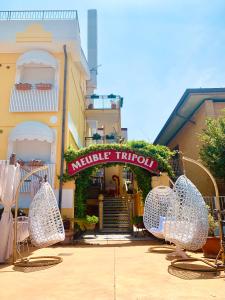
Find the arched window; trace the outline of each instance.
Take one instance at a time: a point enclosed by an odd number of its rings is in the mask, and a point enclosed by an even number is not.
[[[20,123],[14,128],[12,130],[9,137],[9,153],[15,152],[18,159],[21,159],[26,162],[33,160],[41,160],[46,163],[51,163],[55,162],[55,139],[53,130],[43,123],[35,121],[29,121]]]
[[[32,50],[34,51],[29,51],[20,56],[17,62],[16,66],[17,68],[16,83],[28,83],[32,84],[47,83],[51,84],[56,87],[58,80],[58,64],[56,58],[46,51],[40,50]]]

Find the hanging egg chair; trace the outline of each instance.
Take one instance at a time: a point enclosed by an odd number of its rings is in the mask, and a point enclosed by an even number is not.
[[[175,244],[178,249],[192,250],[192,251],[200,249],[205,243],[208,235],[208,211],[205,203],[203,198],[201,194],[193,183],[184,175],[181,175],[176,181],[173,189],[177,196],[174,201],[172,201],[167,211],[166,218],[166,222],[164,227],[165,231],[165,239],[170,242]]]
[[[35,246],[40,248],[49,246],[64,240],[65,236],[64,228],[60,213],[56,199],[53,191],[49,183],[46,182],[42,184],[40,188],[34,197],[31,203],[29,211],[29,230],[31,241]]]
[[[173,190],[169,187],[163,186],[159,186],[152,189],[147,196],[145,202],[144,213],[143,218],[144,224],[146,229],[156,237],[160,239],[164,239],[164,228],[166,220],[166,216],[168,208],[175,199],[176,195]]]

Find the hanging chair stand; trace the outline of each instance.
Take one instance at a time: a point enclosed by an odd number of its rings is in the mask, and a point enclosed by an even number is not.
[[[199,162],[190,158],[183,156],[182,157],[182,162],[184,167],[184,161],[186,161],[194,164],[198,166],[206,172],[210,178],[213,184],[215,190],[216,198],[216,207],[218,214],[219,227],[220,237],[220,250],[215,260],[211,260],[198,258],[185,258],[185,257],[177,259],[172,260],[171,265],[172,266],[179,269],[191,271],[206,272],[211,272],[224,271],[225,269],[225,250],[224,233],[223,229],[222,216],[221,207],[219,199],[219,193],[217,184],[213,176],[207,168]],[[201,268],[201,266],[196,266],[193,270],[193,264],[191,263],[196,262],[194,261],[199,262],[206,264],[209,268],[207,269]],[[221,255],[221,261],[218,260]],[[184,173],[185,175],[185,171],[184,169]]]
[[[43,166],[30,171],[26,170],[28,173],[21,179],[16,191],[15,200],[15,212],[14,233],[13,254],[13,262],[14,266],[19,267],[39,267],[55,265],[63,261],[62,257],[56,256],[45,256],[29,257],[18,259],[17,260],[18,255],[18,251],[16,243],[17,243],[17,222],[18,212],[17,214],[18,208],[18,202],[20,190],[25,181],[31,176],[40,171],[47,170],[49,166]]]

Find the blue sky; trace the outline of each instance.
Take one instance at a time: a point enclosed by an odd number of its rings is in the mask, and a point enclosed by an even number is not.
[[[0,10],[52,9],[77,9],[81,28],[81,37],[84,50],[86,53],[86,34],[87,26],[86,17],[87,9],[96,8],[98,12],[98,39],[99,51],[98,62],[102,65],[99,69],[97,94],[119,94],[124,97],[124,105],[122,115],[122,127],[128,127],[129,139],[143,139],[153,142],[155,138],[184,92],[186,88],[213,87],[225,87],[225,0],[219,0],[125,0],[62,0],[40,0],[36,1],[20,0],[0,0]]]

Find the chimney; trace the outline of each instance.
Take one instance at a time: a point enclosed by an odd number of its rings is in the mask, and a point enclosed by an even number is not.
[[[97,87],[97,69],[98,65],[97,58],[97,10],[95,9],[90,9],[92,10],[88,10],[88,30],[87,34],[88,40],[88,63],[90,71],[91,77],[88,83],[88,95],[92,94]]]

